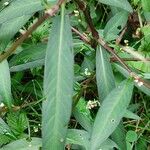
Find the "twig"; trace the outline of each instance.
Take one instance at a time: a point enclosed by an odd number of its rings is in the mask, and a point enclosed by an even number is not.
[[[139,76],[131,70],[128,66],[124,61],[122,58],[120,58],[114,50],[115,49],[112,49],[104,39],[100,37],[93,24],[91,16],[86,3],[80,0],[75,0],[75,1],[78,5],[80,9],[81,10],[82,10],[89,26],[92,33],[92,35],[95,41],[96,41],[102,46],[117,59],[120,64],[122,64],[123,67],[127,70],[131,77],[132,77],[136,80],[138,79],[139,82],[143,82],[143,83],[146,87],[150,88],[150,84],[144,81],[143,79],[139,78]],[[125,32],[126,28],[125,27],[124,31],[123,31],[121,36],[123,36],[123,35]],[[92,43],[91,46],[93,47]],[[94,46],[96,49],[95,45]],[[97,47],[97,44],[96,45]]]
[[[138,58],[120,58],[124,61],[143,61],[143,62],[148,61],[146,62],[150,61],[150,58],[146,58],[144,61],[140,59]],[[111,57],[110,60],[111,62],[115,62],[118,61],[115,57]]]
[[[94,48],[98,47],[97,46],[97,41],[99,37],[99,35],[97,31],[94,26],[90,13],[90,10],[88,6],[84,1],[80,0],[75,0],[75,1],[78,5],[80,9],[83,13],[90,29],[92,34],[93,39],[91,41],[91,46]]]
[[[129,73],[133,72],[132,71],[126,64],[117,54],[111,47],[109,47],[107,43],[100,37],[99,36],[98,43],[101,45],[110,53],[120,62]]]
[[[76,33],[76,34],[80,36],[81,40],[83,40],[85,43],[90,44],[91,44],[89,39],[81,33],[76,29],[73,27],[71,27],[72,31]]]
[[[116,45],[119,45],[127,29],[127,27],[125,27],[122,31],[118,38],[116,40]]]
[[[64,1],[65,0],[59,0],[57,4],[52,7],[53,8],[48,9],[42,17],[38,19],[38,21],[34,24],[26,31],[24,35],[21,35],[21,37],[13,43],[13,45],[4,53],[0,55],[0,62],[4,61],[3,60],[8,58],[16,49],[20,44],[22,44],[25,39],[27,39],[28,36],[39,26],[47,19],[50,17],[54,16],[58,11],[60,6]]]

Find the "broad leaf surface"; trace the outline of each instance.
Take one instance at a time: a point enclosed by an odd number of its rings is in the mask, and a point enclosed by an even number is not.
[[[106,140],[115,129],[119,123],[125,112],[130,101],[132,94],[133,86],[133,82],[129,80],[125,80],[117,87],[113,90],[111,92],[106,98],[103,102],[98,112],[94,123],[92,135],[91,140],[91,146],[92,150],[97,150],[97,149],[100,145],[102,143]]]
[[[133,10],[129,2],[127,1],[129,0],[99,0],[99,2],[100,2],[107,5],[118,7],[130,12],[134,11]]]
[[[118,148],[117,144],[113,141],[111,139],[107,139],[107,140],[103,142],[99,148],[100,149],[105,150],[109,150],[114,148]]]
[[[20,139],[10,143],[10,144],[5,145],[4,147],[0,148],[0,150],[39,150],[39,149],[42,145],[41,139],[39,138],[32,138],[32,140],[30,141],[25,140],[27,139]]]
[[[104,37],[106,41],[110,41],[115,39],[119,36],[118,35],[122,30],[126,24],[128,19],[128,13],[125,11],[120,11],[120,12],[114,15],[107,23],[104,29]]]
[[[124,77],[128,78],[129,77],[129,73],[121,66],[119,64],[115,63],[114,65],[115,67]],[[150,88],[147,87],[143,85],[142,86],[138,86],[138,84],[136,83],[134,83],[136,87],[144,93],[150,96]]]
[[[63,10],[60,16],[55,17],[50,35],[50,36],[46,53],[45,67],[44,78],[44,96],[46,99],[43,103],[42,113],[43,119],[42,123],[43,139],[43,149],[49,149],[50,146],[52,150],[53,149],[62,150],[64,147],[66,134],[67,130],[67,126],[71,113],[72,100],[73,82],[73,59],[72,40],[71,29],[69,20],[68,16],[64,16]]]
[[[12,102],[11,87],[11,82],[9,68],[7,60],[5,60],[1,62],[0,65],[0,103],[2,102],[9,107],[11,107]]]
[[[18,65],[10,67],[10,72],[16,72],[23,71],[29,69],[33,69],[34,68],[43,66],[45,61],[44,59],[41,59],[33,61]]]
[[[104,99],[110,92],[115,86],[115,82],[114,77],[112,70],[111,63],[110,65],[108,54],[105,49],[102,46],[98,47],[98,48],[96,52],[96,75],[97,85],[98,89],[99,99],[103,101]]]
[[[25,15],[29,15],[36,12],[40,10],[44,10],[44,8],[41,3],[41,0],[16,0],[14,1],[0,13],[0,24],[1,24],[15,18]]]
[[[89,133],[83,130],[73,129],[68,129],[66,141],[67,144],[74,144],[83,146],[88,149],[89,144],[89,140],[90,136]]]
[[[12,58],[9,62],[10,67],[17,65],[19,65],[25,63],[34,61],[43,59],[45,58],[46,44],[40,43],[36,44],[34,44],[26,47],[24,48],[23,49],[21,52],[13,57]]]
[[[126,135],[125,130],[122,119],[119,124],[112,134],[111,135],[111,139],[117,144],[120,149],[121,150],[126,150],[126,140],[125,142]]]
[[[124,117],[136,120],[140,120],[141,118],[136,114],[129,110],[126,110],[125,115],[124,113]]]
[[[11,39],[18,31],[29,19],[31,17],[30,15],[26,15],[26,16],[19,17],[12,20],[6,23],[0,25],[0,34],[1,32],[0,37],[0,42],[1,40],[0,45],[0,51],[3,51],[4,50]]]

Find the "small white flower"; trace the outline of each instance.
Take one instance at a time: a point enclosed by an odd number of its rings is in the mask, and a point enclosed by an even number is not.
[[[4,103],[1,103],[0,106],[0,108],[5,106]]]
[[[137,83],[140,88],[143,84],[143,82],[139,82]]]
[[[100,106],[100,105],[99,101],[95,100],[93,101],[89,100],[87,104],[86,109],[91,109],[95,107]]]
[[[140,81],[137,79],[135,79],[134,82],[138,83]]]
[[[74,10],[75,15],[76,17],[79,16],[79,11],[78,10]]]
[[[35,127],[34,125],[33,129],[35,133],[38,132],[38,127]]]
[[[85,73],[84,71],[85,75],[90,76],[91,74],[91,72],[89,72],[88,68],[85,68]]]
[[[8,6],[9,4],[9,2],[5,2],[4,5],[4,6]]]
[[[81,22],[81,19],[78,19],[78,22]]]

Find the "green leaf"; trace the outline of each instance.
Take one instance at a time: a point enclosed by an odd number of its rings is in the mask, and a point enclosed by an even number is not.
[[[89,133],[83,130],[73,129],[68,129],[66,141],[67,144],[72,144],[84,146],[87,150],[88,148],[89,144],[89,140],[90,136]]]
[[[141,137],[138,141],[137,143],[136,141],[136,147],[135,145],[136,149],[137,150],[147,150],[148,146],[146,139],[142,138]]]
[[[39,44],[34,44],[26,47],[24,48],[23,49],[21,52],[13,57],[12,58],[9,62],[10,67],[21,64],[33,61],[40,60],[45,58],[46,44],[38,43]]]
[[[150,12],[150,1],[148,0],[141,0],[142,2],[142,6],[144,11],[146,12]]]
[[[3,119],[0,118],[0,146],[9,142],[10,140],[11,142],[11,137],[13,136],[9,127],[3,120]]]
[[[23,71],[27,69],[32,69],[36,67],[40,67],[44,65],[45,59],[41,59],[37,60],[26,63],[23,64],[10,67],[10,72],[16,72]]]
[[[4,23],[5,22],[10,21],[12,19],[25,15],[29,15],[34,13],[40,10],[42,10],[45,8],[41,5],[41,1],[39,0],[16,0],[14,1],[6,8],[0,13],[0,24]]]
[[[120,12],[114,15],[107,23],[104,29],[104,37],[106,41],[110,41],[115,39],[117,38],[120,31],[122,31],[122,30],[125,26],[127,22],[128,18],[128,12],[124,11],[120,11]]]
[[[18,31],[29,19],[31,16],[32,15],[25,15],[27,16],[23,16],[13,19],[10,21],[6,23],[1,24],[0,27],[0,34],[1,32],[0,37],[0,42],[1,40],[0,45],[0,51],[3,51],[4,50],[11,39]]]
[[[26,139],[20,139],[10,143],[10,144],[3,146],[5,147],[0,148],[0,150],[39,150],[39,149],[42,145],[41,139],[39,138],[37,138],[33,137],[31,141],[27,141]]]
[[[0,118],[0,134],[5,134],[6,132],[10,133],[11,131],[8,125],[4,122],[2,118]]]
[[[126,140],[129,142],[133,142],[137,141],[137,133],[134,131],[131,130],[127,132],[126,136]]]
[[[130,80],[125,80],[117,87],[113,90],[111,92],[106,98],[103,102],[98,112],[94,123],[92,135],[91,140],[91,146],[92,150],[97,150],[97,149],[100,145],[102,143],[106,140],[115,129],[119,123],[125,112],[130,101],[132,94],[133,86],[133,82]]]
[[[16,135],[18,136],[22,134],[23,133],[26,128],[27,130],[28,123],[28,119],[25,113],[18,113],[20,112],[12,113],[12,112],[8,114],[7,117],[7,122],[10,127],[12,132]]]
[[[50,36],[46,53],[45,67],[44,80],[44,95],[46,99],[43,103],[42,113],[43,117],[42,125],[43,137],[43,149],[49,149],[50,147],[53,149],[62,150],[64,147],[66,134],[67,130],[67,126],[71,113],[72,102],[73,84],[73,59],[72,40],[71,29],[69,19],[64,13],[64,11],[62,11],[61,16],[58,16],[54,18],[54,20],[52,30]]]
[[[107,140],[103,142],[99,148],[99,150],[109,150],[115,148],[119,149],[118,148],[118,147],[116,143],[110,139],[107,139]]]
[[[99,0],[99,2],[100,2],[107,5],[118,7],[130,12],[134,11],[133,10],[130,4],[127,0]]]
[[[121,66],[119,64],[115,63],[114,65],[117,70],[124,76],[127,78],[129,77],[129,73]],[[136,87],[144,93],[150,96],[150,89],[147,87],[143,85],[142,86],[138,86],[137,83],[134,83]]]
[[[120,150],[126,150],[126,144],[125,137],[126,139],[125,129],[123,123],[123,121],[120,121],[119,125],[117,127],[111,135],[112,140],[117,144]]]
[[[141,118],[136,114],[131,111],[127,110],[126,109],[126,113],[125,111],[124,117],[136,120],[140,120]]]
[[[1,62],[0,65],[0,103],[2,102],[10,108],[12,104],[12,100],[11,89],[11,84],[10,75],[9,68],[7,60],[5,60]]]
[[[115,86],[114,74],[113,76],[113,74],[111,65],[109,61],[108,55],[105,49],[102,46],[98,47],[98,48],[96,52],[96,75],[97,85],[98,89],[99,99],[103,101],[104,99],[110,92]]]
[[[78,103],[74,109],[73,112],[73,114],[76,119],[82,127],[90,133],[91,133],[93,123],[93,119],[92,118],[89,110],[87,109],[86,108],[86,104],[85,99],[81,98],[80,99]]]

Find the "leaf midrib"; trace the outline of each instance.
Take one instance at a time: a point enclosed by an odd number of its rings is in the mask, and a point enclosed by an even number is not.
[[[56,86],[56,100],[55,109],[56,111],[54,119],[54,129],[58,129],[56,128],[59,124],[58,123],[59,120],[57,116],[59,116],[59,112],[60,108],[56,106],[59,106],[59,101],[60,95],[59,97],[60,92],[61,88],[60,90],[61,76],[62,76],[61,73],[61,59],[62,61],[61,55],[63,50],[62,46],[63,42],[63,38],[64,26],[64,11],[63,9],[65,8],[62,8],[61,18],[60,29],[59,43],[58,50],[58,56],[57,71],[57,76],[56,80],[57,78],[56,83],[57,81]]]
[[[113,114],[112,113],[113,111],[116,106],[117,106],[120,99],[120,96],[121,98],[124,92],[125,89],[126,91],[127,85],[125,85],[124,88],[123,88],[121,93],[117,101],[113,107],[112,108],[114,109],[111,109],[111,113],[109,111],[109,114]],[[104,125],[103,123],[103,127],[100,128],[106,130],[104,129],[107,123],[109,119],[109,117],[107,116],[111,116],[109,115],[106,116],[108,117],[104,119],[107,120],[107,122],[106,120]],[[93,139],[91,140],[94,141],[92,140],[97,141],[98,138],[97,137]],[[91,145],[93,145],[92,143]],[[101,131],[102,131],[102,130],[101,129]]]

